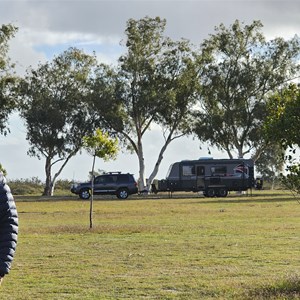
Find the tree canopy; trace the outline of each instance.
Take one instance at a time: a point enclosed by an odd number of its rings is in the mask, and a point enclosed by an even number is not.
[[[266,124],[266,129],[267,135],[270,140],[274,140],[280,142],[282,146],[286,149],[289,147],[292,148],[295,146],[300,146],[300,134],[299,136],[300,128],[300,88],[295,84],[290,84],[288,87],[274,93],[270,98],[268,106],[268,110],[269,112]]]
[[[300,139],[299,135],[300,127],[300,88],[296,84],[292,84],[287,87],[273,94],[270,99],[268,107],[269,113],[266,123],[265,128],[266,135],[269,140],[278,142],[286,153],[285,160],[287,165],[286,168],[287,173],[281,177],[284,186],[298,194],[300,193],[300,164],[299,160],[295,154],[300,145]]]
[[[299,57],[300,43],[297,37],[287,41],[279,37],[267,42],[261,31],[262,27],[261,21],[255,21],[249,25],[245,25],[236,20],[232,25],[227,28],[222,24],[216,28],[216,32],[203,42],[202,46],[201,57],[205,62],[201,78],[202,89],[201,96],[201,110],[197,116],[198,120],[195,131],[201,141],[207,141],[212,145],[227,152],[230,158],[235,156],[242,157],[248,153],[255,157],[259,157],[260,152],[266,147],[262,131],[264,121],[267,115],[266,104],[266,96],[281,88],[298,73],[297,58]]]
[[[75,48],[71,48],[55,58],[51,61],[44,64],[40,64],[36,70],[29,69],[26,77],[22,82],[20,86],[20,94],[23,100],[21,115],[25,121],[27,129],[27,139],[30,145],[29,154],[41,158],[45,158],[45,164],[46,182],[44,195],[52,195],[56,178],[57,178],[68,161],[72,157],[80,150],[83,144],[83,137],[93,131],[95,125],[94,120],[94,116],[90,114],[88,100],[91,92],[91,87],[90,83],[93,76],[96,65],[96,57],[87,55]],[[53,176],[52,171],[52,167],[60,163],[58,170]]]
[[[14,88],[16,77],[13,71],[14,65],[10,61],[8,56],[9,44],[9,40],[14,37],[18,29],[18,28],[11,24],[9,24],[0,26],[0,134],[6,135],[9,131],[7,124],[8,118],[10,114],[16,106],[16,102],[14,97],[12,95],[12,88]]]

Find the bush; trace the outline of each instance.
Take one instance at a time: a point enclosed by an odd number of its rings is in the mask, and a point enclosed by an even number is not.
[[[72,181],[64,179],[60,179],[59,181],[58,179],[55,185],[55,191],[70,191],[70,188],[72,184]]]
[[[28,194],[30,195],[37,194],[41,194],[43,191],[44,185],[42,181],[36,177],[33,177],[29,179],[23,179],[23,178],[10,181],[8,183],[13,194],[16,195],[24,195]]]
[[[287,166],[286,170],[288,173],[286,176],[282,175],[281,179],[283,186],[296,194],[300,194],[300,164],[293,164],[288,166]]]
[[[42,194],[44,190],[44,183],[40,179],[36,177],[33,177],[29,179],[22,179],[24,178],[9,181],[8,183],[13,194],[16,195],[42,195]],[[56,183],[54,192],[63,193],[69,192],[70,191],[71,181],[67,180],[58,180]]]

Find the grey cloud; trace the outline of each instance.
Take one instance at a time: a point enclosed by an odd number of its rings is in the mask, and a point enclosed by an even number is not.
[[[12,22],[17,20],[21,26],[44,29],[56,32],[71,32],[92,33],[104,36],[111,35],[122,38],[124,34],[126,23],[129,18],[141,18],[147,15],[152,17],[159,16],[167,19],[167,28],[166,33],[173,38],[178,39],[182,37],[189,39],[197,43],[214,31],[214,27],[222,23],[229,25],[236,19],[249,23],[255,20],[261,20],[266,27],[270,28],[282,26],[294,26],[299,29],[298,21],[300,9],[300,1],[253,1],[230,0],[216,1],[212,0],[192,1],[92,1],[67,0],[61,1],[55,1],[10,1],[0,2],[0,15],[2,20],[7,20],[9,14]]]

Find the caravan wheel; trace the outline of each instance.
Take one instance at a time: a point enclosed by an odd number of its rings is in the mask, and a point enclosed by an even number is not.
[[[218,188],[217,195],[219,197],[226,197],[228,194],[228,190],[225,188],[220,188],[219,190]]]
[[[209,197],[215,197],[216,194],[214,189],[212,188],[208,189],[206,192],[206,196]]]

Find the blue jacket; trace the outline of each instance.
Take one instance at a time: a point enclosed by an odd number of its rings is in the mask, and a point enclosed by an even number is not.
[[[9,273],[11,266],[12,261],[14,256],[17,242],[18,226],[18,217],[15,203],[9,187],[6,183],[6,179],[0,171],[0,276],[4,276],[4,275]]]

